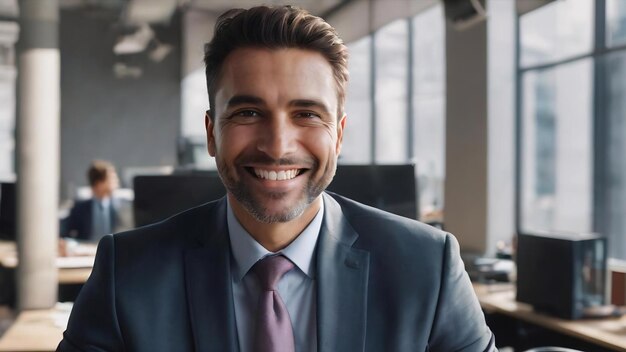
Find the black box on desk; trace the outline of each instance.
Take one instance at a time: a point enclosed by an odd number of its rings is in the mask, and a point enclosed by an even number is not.
[[[593,234],[542,234],[538,235],[520,234],[518,238],[516,257],[517,265],[517,300],[532,305],[535,310],[568,319],[577,319],[583,317],[584,308],[603,305],[605,296],[607,243],[606,239]]]

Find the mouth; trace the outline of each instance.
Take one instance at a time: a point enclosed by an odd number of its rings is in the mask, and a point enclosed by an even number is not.
[[[307,171],[309,169],[302,169],[298,168],[281,170],[274,170],[266,169],[255,167],[245,167],[246,171],[255,177],[262,180],[279,181],[285,181],[293,179],[297,177]]]

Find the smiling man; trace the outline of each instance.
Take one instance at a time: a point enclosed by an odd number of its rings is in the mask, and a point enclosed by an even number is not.
[[[243,47],[232,51],[222,65],[219,83],[215,94],[214,117],[208,112],[206,119],[209,153],[215,157],[222,180],[228,190],[228,200],[237,219],[255,240],[268,250],[277,251],[291,243],[319,211],[322,201],[320,195],[333,179],[346,116],[338,116],[338,98],[332,68],[321,53],[309,49],[289,48],[274,49]]]
[[[211,109],[205,117],[209,155],[214,157],[227,193],[226,198],[194,208],[157,224],[101,239],[93,273],[76,302],[59,351],[486,351],[495,351],[494,338],[486,323],[459,256],[458,245],[453,236],[420,223],[374,209],[324,191],[334,176],[346,121],[344,106],[347,78],[347,49],[333,28],[324,21],[301,10],[286,6],[231,10],[219,17],[213,40],[205,47],[206,76]]]

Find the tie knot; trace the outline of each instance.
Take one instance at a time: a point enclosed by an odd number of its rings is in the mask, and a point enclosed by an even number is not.
[[[269,256],[259,261],[254,265],[253,270],[259,279],[262,289],[266,291],[271,291],[276,290],[276,286],[278,282],[284,274],[293,269],[294,265],[289,259],[281,255]]]

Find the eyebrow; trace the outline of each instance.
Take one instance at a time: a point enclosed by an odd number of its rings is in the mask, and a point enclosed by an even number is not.
[[[325,104],[321,102],[316,100],[304,99],[299,99],[295,100],[292,100],[289,105],[297,107],[309,108],[310,107],[316,107],[322,110],[326,113],[329,114],[330,112],[328,108]]]
[[[248,104],[261,105],[265,104],[264,100],[259,97],[251,95],[237,95],[230,98],[227,104],[228,107],[230,107],[243,104]]]

